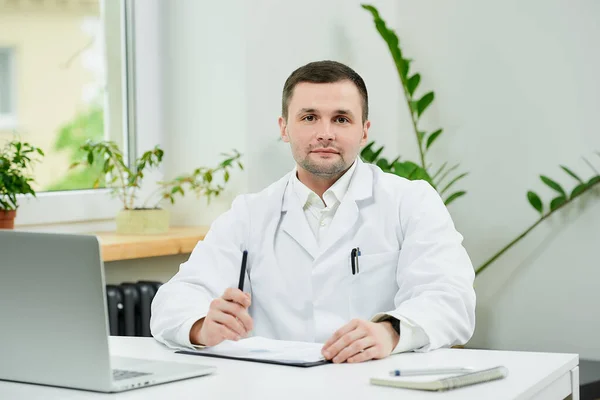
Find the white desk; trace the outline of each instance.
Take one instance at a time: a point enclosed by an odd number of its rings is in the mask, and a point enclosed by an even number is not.
[[[175,354],[150,338],[111,337],[111,351],[114,355],[163,360],[177,360],[194,363],[217,365],[217,372],[212,375],[115,394],[106,394],[0,381],[0,400],[19,399],[59,399],[63,400],[78,399],[172,399],[241,399],[245,400],[292,399],[314,400],[324,398],[331,400],[368,399],[563,399],[571,394],[573,399],[579,400],[578,356],[574,354],[515,352],[456,349],[443,349],[427,353],[407,353],[390,356],[386,359],[359,364],[331,364],[309,368],[302,368]],[[509,369],[509,375],[506,379],[440,393],[436,392],[425,392],[369,385],[369,378],[374,375],[387,374],[389,370],[405,367],[419,368],[437,365],[462,365],[482,368],[503,365]]]

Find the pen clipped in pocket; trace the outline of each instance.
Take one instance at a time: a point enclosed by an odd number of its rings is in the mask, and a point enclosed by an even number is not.
[[[350,308],[352,317],[358,317],[368,319],[372,317],[375,313],[388,309],[393,306],[393,300],[398,288],[396,277],[397,266],[400,252],[398,249],[394,251],[374,254],[366,254],[363,252],[358,258],[358,272],[352,276],[350,291]]]

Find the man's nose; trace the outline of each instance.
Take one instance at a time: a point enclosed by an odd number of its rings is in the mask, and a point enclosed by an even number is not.
[[[317,134],[317,139],[320,141],[324,140],[329,141],[330,141],[334,140],[335,136],[333,124],[332,124],[328,122],[325,122],[319,126]]]

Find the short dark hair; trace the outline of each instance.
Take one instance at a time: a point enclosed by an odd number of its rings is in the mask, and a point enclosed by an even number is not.
[[[362,114],[363,122],[368,119],[368,94],[366,86],[361,76],[349,67],[341,63],[334,61],[326,60],[309,63],[295,70],[287,79],[284,85],[282,96],[282,115],[287,121],[289,102],[296,85],[303,82],[316,83],[333,83],[345,80],[351,81],[357,88],[362,98]]]

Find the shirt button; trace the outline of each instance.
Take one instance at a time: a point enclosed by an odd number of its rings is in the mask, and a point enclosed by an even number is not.
[[[324,227],[325,225],[326,227],[326,222],[324,221],[322,221],[321,220],[320,225]]]

